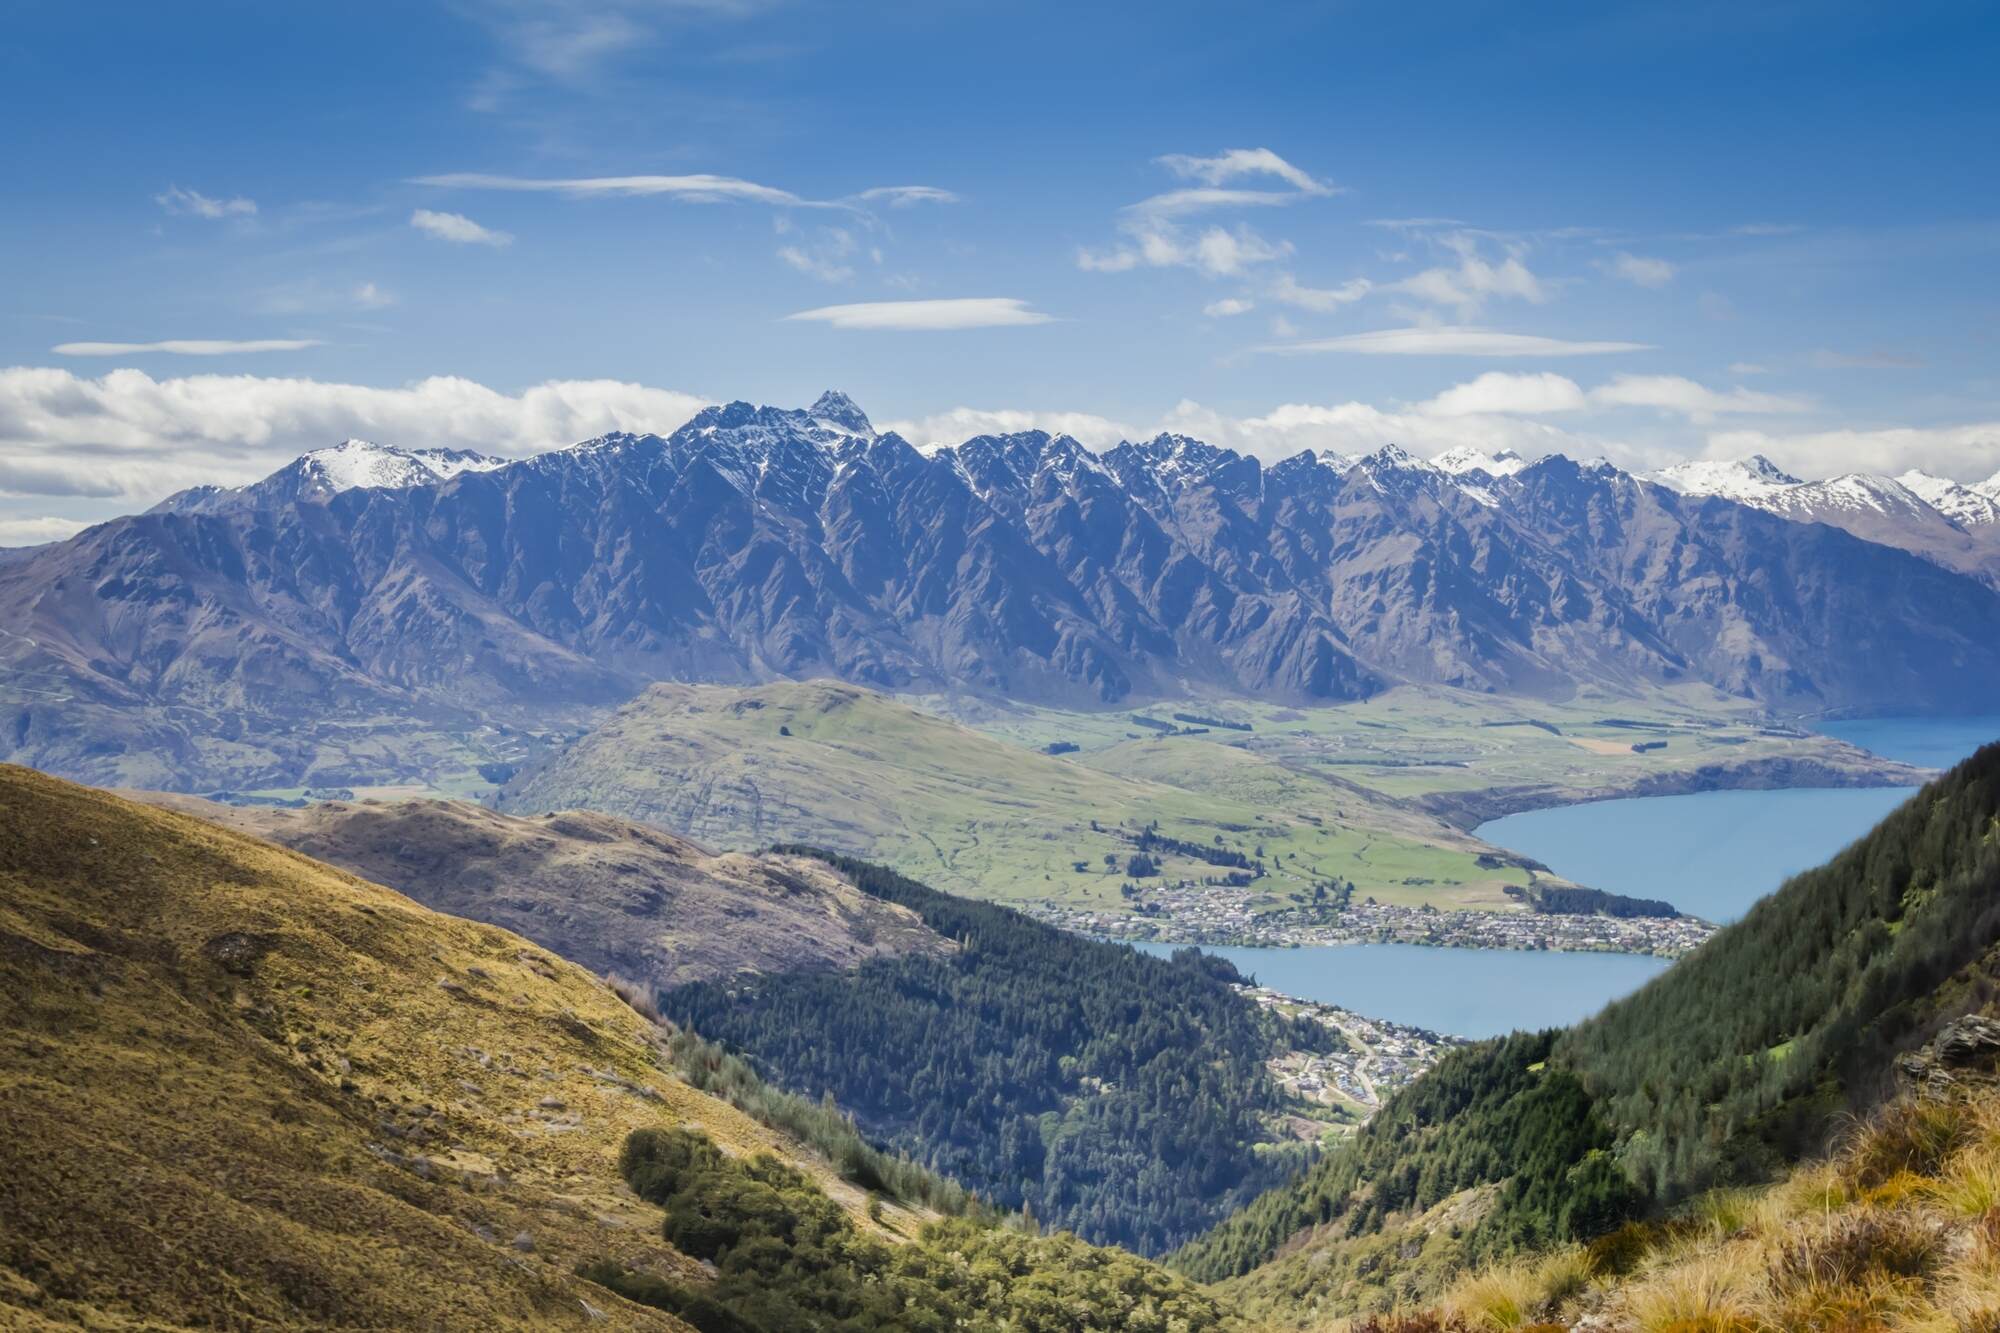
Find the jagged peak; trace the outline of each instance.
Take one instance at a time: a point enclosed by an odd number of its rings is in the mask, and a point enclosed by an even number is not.
[[[1369,468],[1422,472],[1439,471],[1435,465],[1411,454],[1399,444],[1392,442],[1383,445],[1358,461]]]
[[[867,416],[849,396],[838,390],[828,389],[806,410],[806,414],[818,423],[840,432],[870,436],[875,434],[872,424]]]

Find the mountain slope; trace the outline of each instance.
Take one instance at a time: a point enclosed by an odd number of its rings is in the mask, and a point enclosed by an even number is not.
[[[841,1234],[844,1263],[867,1258],[946,1327],[965,1327],[978,1308],[1011,1308],[1023,1329],[1177,1328],[1212,1329],[1224,1323],[1212,1302],[1151,1264],[1061,1238],[1041,1242],[964,1218],[943,1226],[848,1183],[821,1157],[675,1077],[665,1033],[588,973],[501,929],[439,915],[375,884],[204,821],[0,765],[0,1080],[0,1322],[10,1327],[173,1328],[711,1328],[716,1254],[625,1181],[630,1144],[675,1134],[700,1140],[736,1183],[708,1196],[717,1218],[742,1205],[770,1218],[773,1181],[811,1214],[814,1231],[765,1238],[736,1257],[789,1275],[824,1260],[815,1237]],[[961,1291],[960,1267],[1000,1263],[1020,1293]],[[651,1307],[670,1288],[690,1323]]]
[[[1285,1020],[1234,988],[1242,980],[1227,963],[1188,951],[1167,959],[1064,932],[999,907],[953,898],[876,866],[835,856],[831,862],[865,891],[909,907],[962,947],[951,956],[875,960],[847,973],[797,973],[681,987],[656,997],[662,1012],[743,1054],[769,1081],[804,1095],[825,1091],[870,1134],[1008,1209],[1027,1206],[1043,1223],[1152,1254],[1186,1239],[1280,1179],[1298,1144],[1284,1124],[1294,1107],[1271,1077],[1267,1062],[1294,1049],[1324,1051],[1344,1039],[1313,1020]]]
[[[705,410],[670,435],[617,433],[512,464],[372,453],[341,470],[312,455],[262,484],[107,523],[0,565],[0,740],[14,757],[101,781],[194,788],[300,785],[320,761],[314,748],[272,739],[327,731],[313,698],[379,719],[384,750],[491,719],[519,726],[564,724],[656,681],[835,677],[893,691],[959,690],[1082,707],[1208,691],[1293,701],[1365,698],[1398,680],[1561,698],[1585,684],[1627,689],[1695,678],[1784,709],[1966,708],[1974,675],[2000,673],[2000,592],[1880,544],[1894,540],[1963,568],[1940,542],[1977,539],[1897,483],[1882,481],[1945,526],[1928,538],[1905,523],[1837,541],[1798,537],[1819,524],[1748,519],[1741,504],[1665,498],[1608,465],[1446,455],[1453,472],[1389,446],[1360,461],[1304,453],[1274,465],[1172,434],[1095,453],[1071,438],[1034,432],[979,437],[929,454],[873,429],[852,402],[830,393],[805,411],[733,403]],[[1645,549],[1586,559],[1604,518],[1646,528]],[[1848,641],[1867,634],[1894,653],[1883,671],[1840,666]],[[1795,606],[1783,589],[1799,579],[1868,590]]]
[[[622,1327],[673,1327],[670,1320],[615,1301],[571,1276],[571,1266],[602,1251],[675,1273],[699,1271],[645,1233],[644,1213],[615,1174],[617,1148],[632,1129],[686,1116],[733,1146],[797,1152],[739,1113],[678,1083],[661,1065],[652,1028],[587,973],[502,930],[433,914],[391,892],[237,833],[9,767],[0,768],[0,1018],[0,1303],[13,1310],[120,1326],[584,1327],[603,1309]]]
[[[1920,1044],[1953,1016],[1994,1005],[2000,955],[2000,746],[1990,746],[1925,789],[1828,865],[1794,878],[1649,986],[1568,1032],[1513,1037],[1457,1052],[1390,1102],[1358,1137],[1291,1185],[1273,1192],[1180,1254],[1178,1262],[1196,1277],[1239,1276],[1243,1299],[1290,1324],[1428,1290],[1475,1257],[1588,1236],[1710,1185],[1757,1179],[1825,1143],[1844,1109],[1868,1107],[1886,1094],[1893,1057]]]
[[[389,804],[318,802],[302,810],[231,806],[148,792],[139,797],[261,837],[396,890],[437,911],[500,925],[592,970],[651,989],[734,977],[740,973],[854,967],[870,958],[914,953],[943,955],[953,948],[907,910],[861,892],[813,859],[713,853],[669,834],[583,810],[522,819],[460,802],[414,801]]]

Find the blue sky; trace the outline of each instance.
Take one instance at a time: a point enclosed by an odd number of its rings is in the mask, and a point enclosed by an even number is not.
[[[0,541],[53,534],[205,476],[237,481],[344,433],[526,453],[614,424],[667,429],[705,398],[801,403],[834,384],[915,437],[945,440],[997,425],[1067,425],[1092,444],[1170,424],[1273,456],[1308,446],[1354,451],[1393,437],[1425,453],[1453,442],[1607,454],[1634,465],[1759,448],[1805,474],[1917,466],[1975,481],[2000,469],[2000,21],[1988,4],[1323,4],[1110,6],[501,0],[330,6],[41,4],[12,5],[0,42],[8,199],[0,214],[0,453]]]

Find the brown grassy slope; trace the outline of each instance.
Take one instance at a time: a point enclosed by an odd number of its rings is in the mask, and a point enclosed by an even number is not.
[[[509,816],[463,802],[421,801],[393,804],[326,802],[298,810],[226,806],[186,796],[142,792],[140,798],[251,833],[395,889],[436,910],[504,926],[602,974],[624,976],[657,989],[751,972],[857,966],[873,957],[921,952],[942,953],[953,948],[907,909],[866,895],[821,863],[803,858],[711,853],[682,837],[584,810],[531,817]]]
[[[797,1161],[858,1216],[864,1199],[760,1125],[663,1073],[650,1027],[589,973],[503,930],[436,914],[380,887],[232,831],[9,766],[0,766],[0,1277],[0,1326],[56,1319],[97,1327],[672,1328],[677,1324],[570,1276],[578,1260],[607,1254],[664,1274],[694,1272],[657,1237],[657,1212],[634,1200],[615,1170],[623,1137],[637,1126],[692,1122],[734,1152],[770,1148]]]

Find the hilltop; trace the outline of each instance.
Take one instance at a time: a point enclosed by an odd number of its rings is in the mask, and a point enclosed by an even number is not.
[[[145,792],[140,798],[253,834],[390,887],[436,910],[512,929],[590,970],[654,989],[754,972],[853,967],[871,958],[911,953],[944,954],[953,948],[904,908],[861,892],[822,864],[807,858],[713,852],[654,828],[579,809],[535,817],[509,816],[463,802],[419,801],[392,803],[319,802],[302,809],[230,806],[190,797]]]

